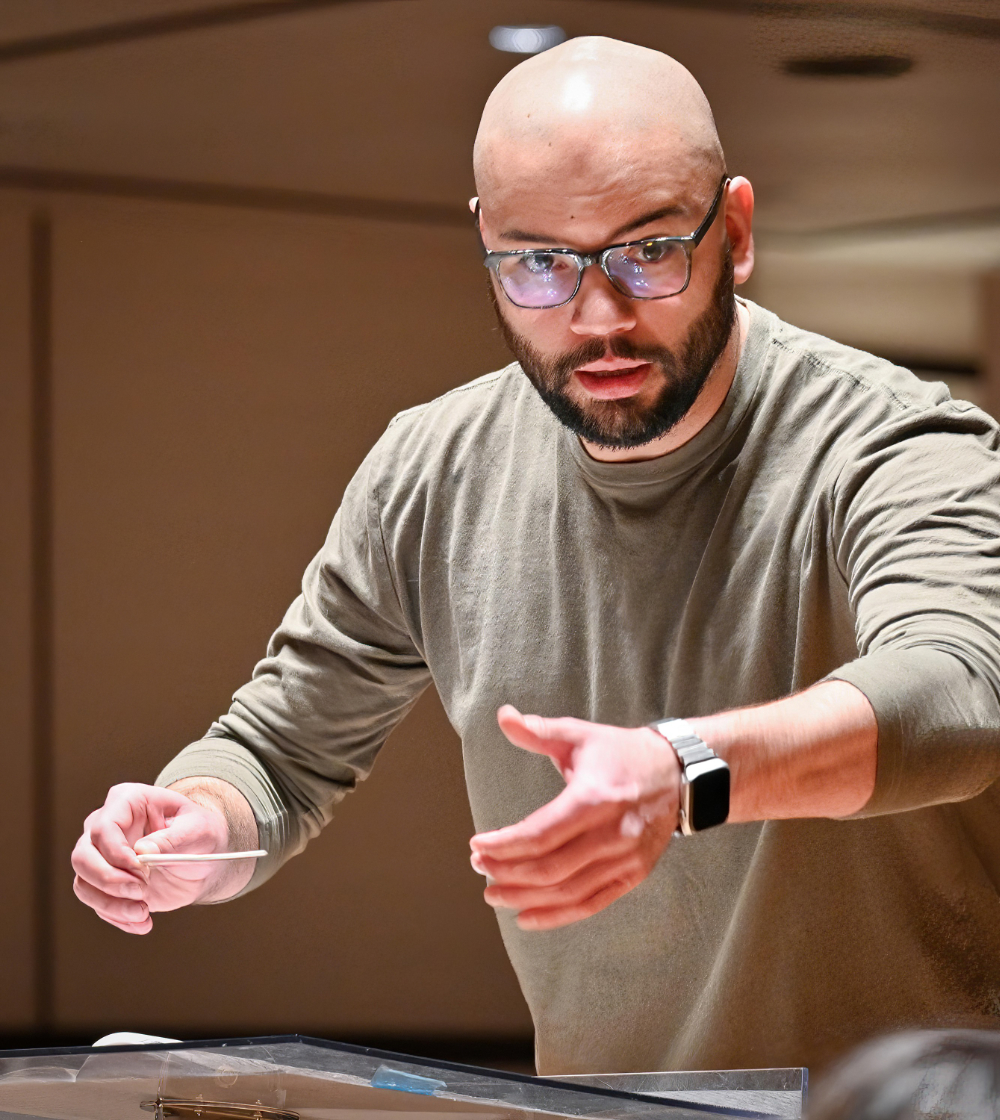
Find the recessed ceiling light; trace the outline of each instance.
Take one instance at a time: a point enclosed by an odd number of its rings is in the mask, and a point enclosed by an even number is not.
[[[782,67],[785,72],[792,75],[814,77],[898,77],[913,68],[914,60],[910,57],[885,54],[857,54],[853,55],[829,55],[789,59],[783,62]]]
[[[567,35],[562,28],[554,25],[504,25],[495,27],[489,33],[489,42],[496,49],[500,51],[527,55],[540,53],[565,41]]]

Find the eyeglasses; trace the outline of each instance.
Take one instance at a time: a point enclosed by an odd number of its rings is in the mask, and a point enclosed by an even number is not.
[[[690,280],[692,251],[698,246],[717,216],[725,188],[731,179],[723,177],[707,214],[696,230],[688,236],[665,236],[612,245],[591,254],[584,254],[567,248],[497,251],[488,251],[480,238],[484,254],[484,265],[492,270],[506,298],[519,307],[533,309],[555,308],[570,302],[580,289],[584,269],[597,263],[615,289],[632,299],[653,300],[678,295],[686,289]],[[476,226],[479,231],[479,207],[476,203]]]

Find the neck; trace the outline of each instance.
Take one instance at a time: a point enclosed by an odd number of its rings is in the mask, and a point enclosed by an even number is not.
[[[619,449],[605,447],[581,439],[581,443],[590,457],[596,460],[608,462],[627,462],[647,460],[661,457],[681,447],[697,435],[719,411],[731,387],[745,343],[749,324],[749,314],[745,305],[738,300],[735,325],[728,340],[692,407],[678,423],[662,436],[638,447]]]

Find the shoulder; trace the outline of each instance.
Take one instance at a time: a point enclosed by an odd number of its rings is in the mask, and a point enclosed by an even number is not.
[[[371,453],[373,481],[381,492],[432,488],[444,481],[477,478],[494,470],[497,461],[510,455],[515,445],[538,444],[547,439],[547,430],[555,423],[516,362],[508,366],[450,390],[434,400],[397,413]]]
[[[1000,428],[992,417],[969,402],[953,399],[944,383],[924,381],[906,369],[871,354],[790,325],[767,312],[768,342],[754,414],[759,440],[794,476],[809,479],[844,513],[855,507],[869,512],[878,505],[905,506],[922,496],[943,494],[964,483],[983,492],[995,490],[1000,479]]]
[[[994,419],[968,401],[954,399],[945,383],[922,380],[909,370],[877,356],[787,323],[771,313],[755,308],[767,318],[769,330],[768,352],[765,362],[768,371],[762,396],[777,402],[786,421],[815,430],[822,428],[841,446],[892,441],[930,431],[966,433],[994,448],[1000,445],[1000,430]]]
[[[502,369],[486,374],[449,390],[437,398],[397,413],[389,423],[387,433],[398,439],[416,433],[433,429],[439,432],[461,428],[477,421],[484,415],[495,416],[509,407],[521,388],[524,379],[516,362]]]

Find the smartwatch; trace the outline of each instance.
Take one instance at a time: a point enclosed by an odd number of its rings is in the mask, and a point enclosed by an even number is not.
[[[725,823],[729,813],[730,787],[730,773],[728,765],[711,750],[687,722],[681,719],[667,719],[648,725],[670,743],[678,758],[681,770],[681,786],[678,834],[689,835]]]

